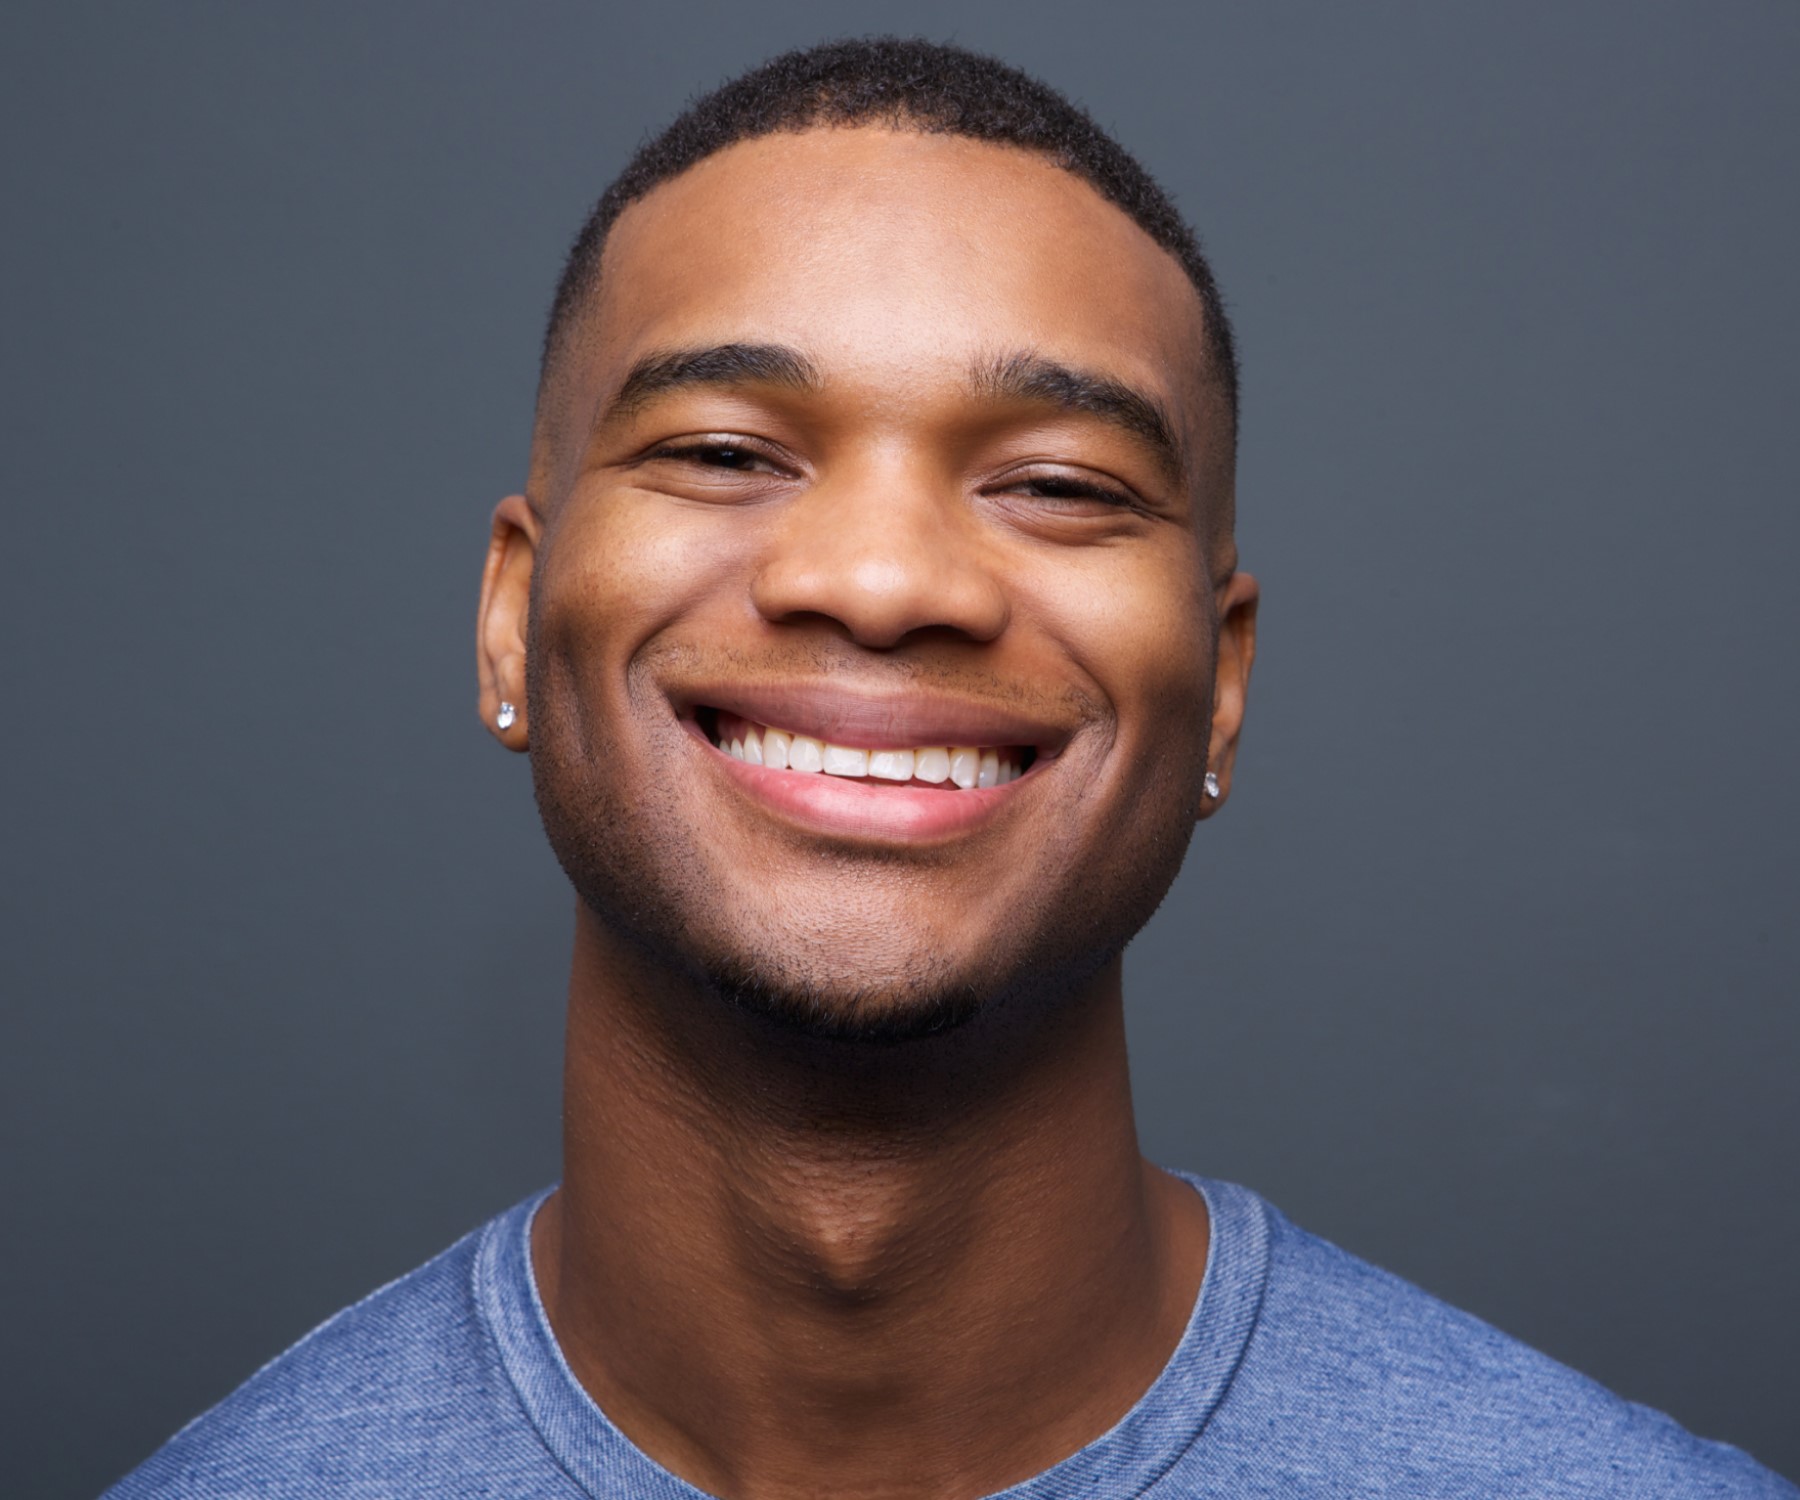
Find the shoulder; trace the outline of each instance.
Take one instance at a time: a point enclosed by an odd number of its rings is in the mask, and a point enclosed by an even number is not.
[[[1668,1417],[1631,1402],[1474,1317],[1294,1226],[1267,1205],[1268,1263],[1261,1304],[1230,1391],[1201,1444],[1268,1473],[1272,1455],[1293,1481],[1268,1493],[1400,1496],[1530,1494],[1548,1500],[1634,1500],[1659,1496],[1800,1498],[1800,1492],[1734,1448],[1696,1438]]]
[[[538,1475],[546,1466],[488,1334],[476,1292],[477,1260],[482,1238],[520,1213],[518,1209],[455,1244],[430,1262],[340,1312],[268,1364],[219,1404],[195,1420],[106,1495],[105,1500],[148,1500],[152,1497],[337,1497],[352,1500],[416,1493],[574,1494],[574,1490],[544,1487]]]

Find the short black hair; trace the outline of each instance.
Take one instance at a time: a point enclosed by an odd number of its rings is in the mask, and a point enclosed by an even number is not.
[[[624,209],[660,185],[731,145],[779,132],[874,123],[1019,147],[1036,153],[1086,182],[1130,217],[1179,262],[1201,299],[1206,363],[1229,409],[1234,443],[1238,415],[1238,366],[1232,331],[1209,265],[1191,228],[1146,169],[1083,111],[1058,92],[1000,60],[953,46],[916,39],[880,37],[829,42],[779,55],[699,98],[662,132],[644,143],[600,198],[573,243],[555,295],[543,346],[543,379],[548,379],[563,339],[596,281],[607,236]]]

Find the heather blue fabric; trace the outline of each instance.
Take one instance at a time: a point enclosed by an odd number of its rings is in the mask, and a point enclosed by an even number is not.
[[[1115,1428],[1060,1464],[1004,1492],[1005,1500],[1068,1500],[1072,1497],[1279,1497],[1284,1500],[1414,1497],[1418,1500],[1647,1500],[1652,1497],[1800,1499],[1800,1491],[1732,1448],[1707,1442],[1294,1226],[1249,1190],[1193,1178],[1212,1209],[1212,1256],[1186,1333],[1162,1376]],[[260,1500],[385,1500],[389,1497],[503,1497],[507,1500],[701,1500],[701,1492],[652,1462],[610,1423],[574,1379],[553,1338],[529,1270],[528,1232],[541,1193],[326,1323],[177,1436],[106,1497],[256,1497]]]

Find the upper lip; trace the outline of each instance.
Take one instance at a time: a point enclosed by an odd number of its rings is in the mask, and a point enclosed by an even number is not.
[[[1003,706],[924,687],[868,687],[847,683],[790,680],[755,682],[736,680],[714,684],[690,684],[669,693],[678,716],[691,718],[699,708],[722,710],[750,721],[849,747],[876,748],[920,746],[1030,746],[1045,758],[1059,753],[1074,731],[1074,723],[1059,723],[1012,706]]]

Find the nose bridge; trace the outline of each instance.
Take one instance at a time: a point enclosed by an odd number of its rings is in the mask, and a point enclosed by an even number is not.
[[[1006,601],[960,487],[919,459],[889,452],[838,468],[789,502],[755,579],[753,591],[758,612],[773,622],[813,614],[836,620],[859,644],[890,647],[915,630],[936,627],[984,641],[997,635],[1006,622]]]

